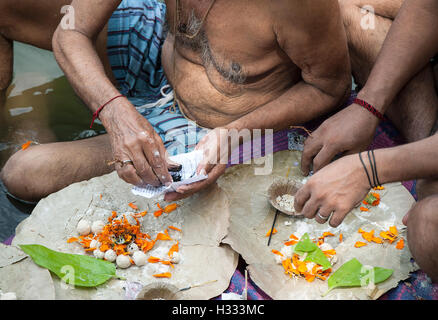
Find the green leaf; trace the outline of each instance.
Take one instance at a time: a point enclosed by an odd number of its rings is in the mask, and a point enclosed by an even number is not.
[[[305,252],[311,252],[318,248],[316,244],[312,242],[308,234],[309,233],[305,233],[296,245],[295,249],[296,251]]]
[[[329,260],[318,246],[314,242],[313,243],[306,232],[295,246],[294,252],[300,255],[307,253],[307,257],[303,260],[313,262],[322,266],[324,270],[328,269],[332,267]]]
[[[365,267],[355,258],[354,258],[343,264],[340,268],[333,273],[327,281],[329,289],[324,295],[324,296],[328,293],[335,288],[342,287],[359,287],[363,285],[368,285],[370,281],[374,280],[374,284],[380,283],[388,279],[392,274],[394,270],[377,267],[373,267],[369,268]]]
[[[371,193],[369,193],[364,200],[366,202],[370,205],[371,205],[377,200],[379,200]]]
[[[110,262],[83,255],[62,253],[47,248],[41,245],[31,244],[33,245],[19,245],[22,250],[31,257],[36,264],[51,271],[67,283],[77,286],[90,287],[94,287],[99,285],[116,276],[115,274],[116,268],[114,264]]]
[[[326,256],[318,246],[314,251],[310,252],[305,259],[305,261],[310,261],[320,265],[323,267],[323,271],[328,269],[332,267],[331,263],[330,262]]]

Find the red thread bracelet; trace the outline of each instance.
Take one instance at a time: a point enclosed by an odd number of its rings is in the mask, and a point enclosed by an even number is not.
[[[365,101],[361,99],[355,98],[353,102],[365,108],[369,111],[375,116],[381,120],[385,120],[385,118],[383,114],[381,113],[371,105]]]
[[[125,96],[121,94],[114,97],[101,106],[100,108],[93,113],[92,119],[90,127],[91,129],[95,121],[99,116],[100,113],[104,107],[114,100],[121,97],[123,97]]]

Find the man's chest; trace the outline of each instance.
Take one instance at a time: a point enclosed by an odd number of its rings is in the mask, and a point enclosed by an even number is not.
[[[272,22],[266,9],[259,4],[264,1],[228,0],[173,0],[167,2],[167,21],[169,32],[175,36],[176,49],[181,56],[194,63],[204,66],[207,70],[211,70],[230,82],[238,84],[243,83],[251,77],[262,73],[278,64],[284,57],[279,54],[278,46],[273,29]]]

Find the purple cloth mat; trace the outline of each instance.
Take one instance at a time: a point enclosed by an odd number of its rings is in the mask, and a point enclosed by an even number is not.
[[[400,282],[398,286],[383,295],[380,299],[385,300],[414,300],[419,299],[434,300],[438,300],[438,284],[432,284],[425,273],[420,270],[410,275],[412,276],[405,281]],[[369,148],[375,149],[391,147],[404,143],[396,129],[389,122],[383,121],[377,129],[374,140]],[[288,130],[285,130],[274,133],[272,141],[269,139],[261,139],[260,143],[256,144],[256,148],[261,148],[255,152],[259,155],[265,155],[265,150],[276,152],[288,149]],[[231,279],[230,284],[225,292],[241,294],[245,286],[245,273],[246,263],[240,256],[237,268]],[[248,274],[248,300],[268,300],[272,299],[252,282]],[[231,163],[241,163],[245,160],[251,159],[254,154],[254,144],[246,150],[244,146],[240,146],[239,153],[233,153]],[[415,181],[404,181],[403,184],[416,199]],[[324,119],[319,119],[305,126],[310,130],[315,130]],[[13,236],[3,242],[8,245],[12,242]],[[354,97],[354,93],[346,104],[346,106],[350,105]],[[215,298],[220,300],[220,296]]]

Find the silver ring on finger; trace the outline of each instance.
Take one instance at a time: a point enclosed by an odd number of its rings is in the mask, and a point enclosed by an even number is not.
[[[121,162],[121,167],[125,167],[124,166],[129,164],[134,165],[133,161],[131,160],[124,160],[122,161]]]
[[[325,217],[320,214],[320,212],[318,212],[317,215],[319,218],[325,221],[328,220],[329,216]]]

